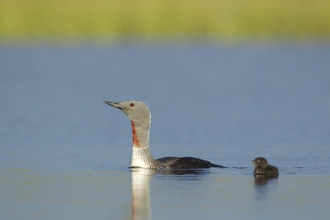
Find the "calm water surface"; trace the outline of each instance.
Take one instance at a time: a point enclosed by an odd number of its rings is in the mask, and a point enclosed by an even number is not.
[[[281,45],[232,47],[209,45],[130,45],[126,46],[26,47],[0,47],[0,202],[0,219],[216,219],[220,218],[241,219],[265,218],[270,219],[325,219],[329,216],[330,188],[330,47],[326,45]],[[151,139],[151,153],[157,158],[165,156],[195,156],[230,167],[226,169],[201,170],[187,173],[179,173],[143,170],[130,170],[131,138],[130,123],[123,113],[104,104],[102,100],[118,101],[136,99],[145,101],[149,106],[152,114]],[[256,181],[252,175],[253,168],[249,161],[258,156],[264,156],[281,171],[279,178],[266,181]]]

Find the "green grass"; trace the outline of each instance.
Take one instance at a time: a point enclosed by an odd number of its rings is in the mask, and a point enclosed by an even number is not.
[[[94,40],[115,41],[129,38],[146,40],[169,39],[179,40],[192,39],[203,39],[215,41],[233,41],[245,39],[262,40],[282,39],[301,40],[320,39],[330,41],[330,0],[188,0],[48,0],[0,0],[0,42],[12,42],[33,40],[37,41],[80,40]]]

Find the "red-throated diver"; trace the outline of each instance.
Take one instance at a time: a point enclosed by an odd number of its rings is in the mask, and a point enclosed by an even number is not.
[[[144,102],[135,100],[127,100],[129,101],[117,102],[104,101],[104,103],[121,110],[127,115],[131,122],[133,139],[132,156],[131,163],[131,167],[136,167],[154,169],[189,169],[208,168],[212,167],[225,168],[224,166],[215,164],[198,158],[190,157],[166,157],[160,158],[155,160],[151,155],[149,149],[149,134],[151,119],[151,115],[148,106]]]
[[[251,161],[251,162],[255,167],[254,172],[254,176],[263,176],[271,178],[275,178],[278,177],[279,173],[277,167],[268,164],[268,163],[266,159],[262,157],[257,157],[257,158]]]

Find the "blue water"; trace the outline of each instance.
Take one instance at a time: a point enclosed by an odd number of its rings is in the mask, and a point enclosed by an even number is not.
[[[60,46],[0,47],[0,219],[193,219],[238,218],[253,219],[267,216],[267,219],[325,219],[330,213],[328,206],[330,199],[330,45],[248,45],[232,46],[203,44],[195,45],[130,45],[112,46],[92,45]],[[131,151],[131,133],[129,120],[123,113],[104,104],[101,100],[120,101],[136,98],[145,101],[151,110],[152,118],[150,148],[155,158],[166,156],[195,156],[230,167],[226,169],[215,169],[182,175],[144,171],[133,171],[129,170]],[[258,156],[263,156],[280,169],[280,177],[261,185],[255,182],[252,174],[253,168],[249,161]]]

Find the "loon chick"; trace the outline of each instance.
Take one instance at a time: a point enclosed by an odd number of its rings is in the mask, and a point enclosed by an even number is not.
[[[151,155],[149,149],[149,134],[151,119],[151,115],[148,106],[144,102],[135,100],[127,100],[129,101],[118,102],[102,101],[111,106],[121,110],[127,115],[131,122],[133,141],[132,152],[131,167],[136,167],[154,169],[190,169],[207,168],[214,167],[225,168],[224,166],[215,164],[198,158],[190,157],[166,157],[160,158],[155,160]]]
[[[279,174],[277,167],[268,164],[268,163],[266,159],[262,157],[257,157],[257,158],[251,161],[251,162],[255,167],[254,172],[254,176],[266,176],[270,178],[277,178]]]

